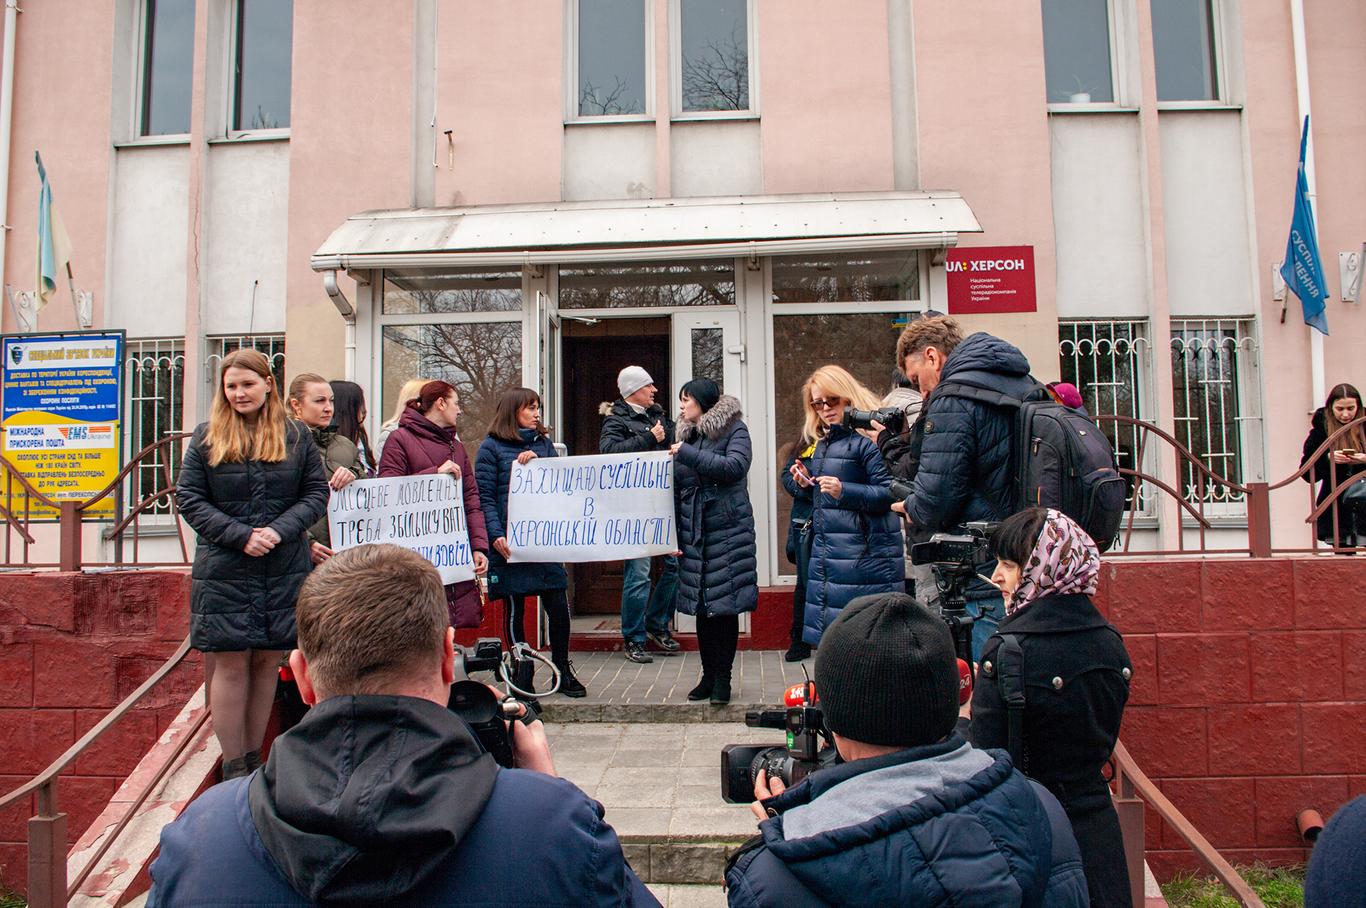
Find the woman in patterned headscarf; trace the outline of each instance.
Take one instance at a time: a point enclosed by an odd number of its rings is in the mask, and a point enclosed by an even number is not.
[[[984,646],[972,706],[970,733],[974,746],[1008,748],[1020,769],[1052,791],[1066,810],[1080,846],[1092,906],[1132,906],[1120,828],[1103,771],[1118,736],[1133,669],[1119,632],[1096,610],[1089,597],[1096,592],[1101,560],[1093,540],[1070,518],[1055,509],[1030,508],[1003,520],[992,540],[998,565],[991,579],[1002,591],[1007,616]],[[1023,707],[1008,708],[1009,693],[1023,692]]]

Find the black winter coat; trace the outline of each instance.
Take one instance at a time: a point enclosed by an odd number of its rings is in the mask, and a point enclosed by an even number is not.
[[[477,452],[475,470],[489,541],[489,597],[500,598],[534,595],[545,591],[566,589],[567,585],[566,571],[561,564],[528,562],[508,563],[492,544],[496,539],[506,536],[510,476],[513,464],[522,452],[531,450],[540,458],[557,457],[553,442],[531,429],[522,429],[519,441],[514,443],[491,435],[486,437]]]
[[[797,451],[784,466],[780,478],[784,489],[793,499],[790,515],[789,530],[786,542],[786,553],[789,560],[794,564],[798,563],[797,550],[800,543],[800,529],[804,523],[809,526],[813,509],[813,487],[799,485],[793,478],[790,471],[793,464],[799,462],[810,472],[812,461],[811,457],[800,457],[801,452],[806,446],[804,442],[799,442]]]
[[[176,498],[180,513],[199,537],[191,574],[191,645],[202,651],[285,650],[295,646],[295,602],[300,587],[312,568],[306,530],[326,512],[329,490],[320,455],[305,426],[291,420],[286,425],[286,457],[277,464],[254,460],[210,466],[203,442],[208,423],[198,426],[185,453],[177,481]],[[256,527],[271,527],[282,541],[265,556],[251,557],[242,550]]]
[[[1312,470],[1304,477],[1307,482],[1320,484],[1316,499],[1316,505],[1324,501],[1333,491],[1330,470],[1336,474],[1336,482],[1340,486],[1357,473],[1366,470],[1366,465],[1354,464],[1332,464],[1330,449],[1316,460]],[[1311,429],[1303,445],[1301,467],[1308,461],[1310,457],[1329,437],[1326,429],[1324,408],[1318,408],[1312,417]],[[1337,509],[1338,541],[1339,545],[1349,545],[1353,529],[1354,507],[1339,496]],[[1331,543],[1334,537],[1333,526],[1333,509],[1331,505],[1316,521],[1316,538]],[[1356,519],[1356,533],[1366,535],[1366,515],[1362,515]],[[1351,443],[1344,434],[1332,447],[1339,449],[1351,447]]]
[[[675,456],[675,495],[678,537],[680,551],[677,608],[685,614],[703,616],[733,615],[753,610],[757,605],[757,568],[754,517],[745,482],[752,458],[750,437],[742,418],[738,399],[724,394],[712,408],[702,414],[696,425],[681,421],[678,427],[681,445]]]
[[[1129,691],[1130,660],[1119,632],[1105,620],[1084,594],[1046,596],[1004,620],[982,650],[978,683],[974,690],[970,730],[973,745],[983,748],[1006,748],[1009,742],[1008,717],[999,683],[999,650],[1002,634],[1018,635],[1023,656],[1025,691],[1021,769],[1049,789],[1066,809],[1080,847],[1093,906],[1131,905],[1122,840],[1103,771],[1117,740]]]
[[[816,447],[810,467],[813,477],[832,476],[840,479],[843,487],[839,500],[813,489],[812,550],[807,582],[807,595],[803,623],[803,641],[817,646],[824,631],[850,601],[861,595],[904,591],[904,546],[899,516],[890,511],[891,499],[888,487],[891,480],[877,447],[867,438],[841,425],[834,425]]]
[[[1027,359],[1016,347],[1001,339],[979,332],[961,342],[949,357],[940,376],[940,386],[930,393],[924,406],[924,435],[912,496],[907,505],[907,513],[915,527],[932,532],[950,531],[967,521],[1000,520],[1012,513],[1010,455],[1014,414],[1006,409],[941,392],[940,388],[950,382],[960,382],[1022,398],[1034,388]]]
[[[606,454],[631,453],[666,450],[672,445],[675,438],[675,426],[673,421],[659,404],[653,404],[643,413],[636,413],[624,399],[618,399],[612,405],[603,423],[600,436],[599,453]],[[657,421],[664,429],[663,441],[656,441],[651,431]]]

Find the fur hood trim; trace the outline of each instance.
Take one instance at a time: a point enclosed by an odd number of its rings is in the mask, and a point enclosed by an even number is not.
[[[741,419],[742,415],[741,405],[737,398],[731,395],[722,395],[714,406],[703,414],[696,423],[681,419],[677,424],[677,437],[691,439],[700,430],[705,437],[714,441],[726,435],[733,425]]]

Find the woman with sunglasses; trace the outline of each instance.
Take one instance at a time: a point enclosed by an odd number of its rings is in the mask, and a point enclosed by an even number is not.
[[[847,603],[858,596],[904,590],[904,547],[899,517],[891,512],[890,477],[875,443],[842,423],[846,407],[875,409],[879,398],[839,365],[826,365],[813,372],[802,388],[805,413],[803,439],[816,442],[809,473],[798,462],[789,467],[795,484],[813,490],[812,547],[808,570],[803,642],[818,647],[822,634]]]

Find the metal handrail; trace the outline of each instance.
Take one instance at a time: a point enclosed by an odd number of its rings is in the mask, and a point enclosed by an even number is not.
[[[1244,908],[1266,908],[1259,896],[1237,871],[1166,797],[1157,786],[1138,766],[1121,741],[1116,741],[1112,758],[1120,801],[1132,801],[1136,797],[1154,809],[1161,819],[1181,836],[1204,864]],[[1129,814],[1130,826],[1124,832],[1124,845],[1129,866],[1134,905],[1140,905],[1144,903],[1142,866],[1145,847],[1142,806]],[[1133,870],[1136,865],[1140,868],[1137,880]]]

